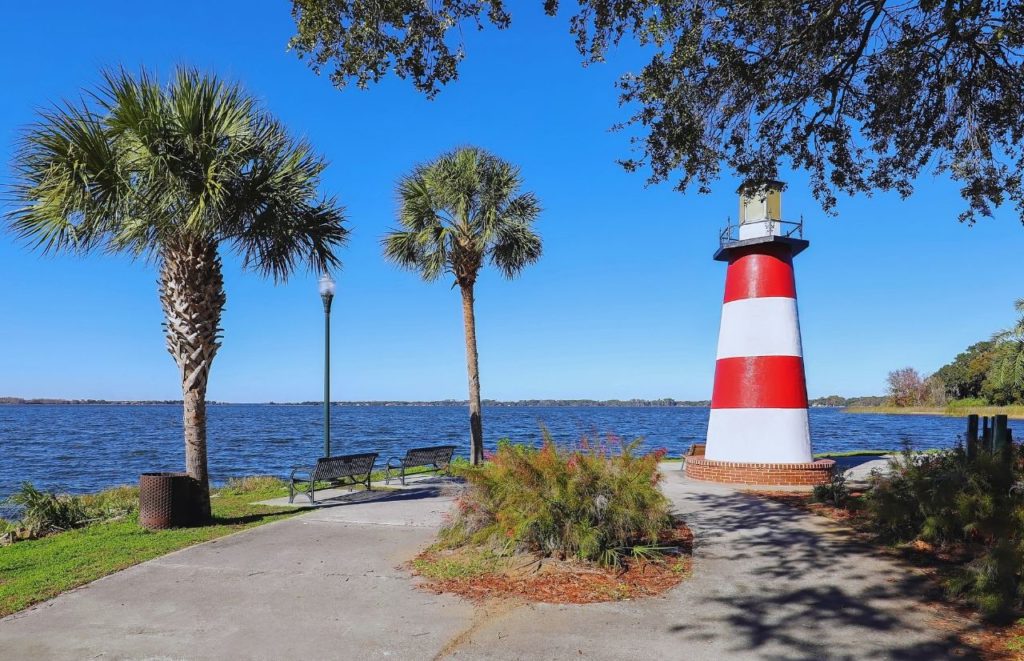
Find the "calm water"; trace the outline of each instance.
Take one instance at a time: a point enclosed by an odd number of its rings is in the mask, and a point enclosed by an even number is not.
[[[0,405],[0,498],[6,497],[25,479],[44,489],[76,493],[92,491],[117,484],[136,482],[139,472],[182,469],[183,455],[180,406],[22,406]],[[322,448],[322,409],[315,406],[219,405],[208,408],[210,474],[217,484],[233,476],[256,474],[286,475],[290,466],[316,459]],[[485,432],[491,448],[499,437],[532,443],[540,440],[539,427],[543,422],[560,442],[571,443],[584,435],[614,434],[626,438],[644,437],[647,448],[666,447],[674,455],[705,435],[708,412],[698,408],[602,408],[592,407],[522,408],[500,407],[484,411]],[[383,460],[416,445],[453,443],[463,448],[468,444],[468,418],[463,407],[334,407],[332,413],[332,452],[339,453],[375,450]],[[906,438],[922,449],[953,446],[965,423],[958,419],[935,416],[853,415],[834,409],[811,409],[812,439],[816,452],[898,447]]]

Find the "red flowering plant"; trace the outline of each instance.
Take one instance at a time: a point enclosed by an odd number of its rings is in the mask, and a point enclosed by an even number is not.
[[[527,552],[546,557],[573,558],[618,566],[624,556],[657,553],[659,540],[673,525],[669,500],[660,492],[658,464],[665,451],[639,452],[640,439],[628,443],[612,436],[601,440],[583,439],[571,448],[559,447],[545,428],[540,448],[502,441],[489,461],[477,467],[467,466],[456,469],[467,480],[467,487],[459,499],[451,521],[441,531],[441,543],[447,547],[482,546],[503,553]]]

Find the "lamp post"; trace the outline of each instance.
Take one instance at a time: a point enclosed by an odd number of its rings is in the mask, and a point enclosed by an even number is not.
[[[324,358],[324,426],[323,430],[324,438],[324,457],[330,457],[330,312],[336,286],[334,281],[326,271],[319,280],[319,291],[323,302],[325,323]]]

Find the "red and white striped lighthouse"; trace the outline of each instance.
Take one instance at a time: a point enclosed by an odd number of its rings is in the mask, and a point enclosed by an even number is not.
[[[740,187],[740,224],[726,228],[714,259],[728,263],[706,447],[704,457],[687,459],[687,475],[699,479],[750,484],[816,484],[828,479],[833,463],[813,461],[808,418],[808,405],[796,295],[793,258],[810,245],[802,236],[802,223],[781,220],[781,182],[771,182],[763,187]]]

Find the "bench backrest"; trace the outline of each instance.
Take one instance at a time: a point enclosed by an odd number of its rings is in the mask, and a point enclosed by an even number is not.
[[[439,446],[418,448],[409,449],[402,461],[404,467],[411,467],[429,465],[435,465],[439,466],[449,464],[456,448],[454,445]]]
[[[329,480],[366,474],[372,471],[378,453],[362,453],[318,458],[312,480]]]

